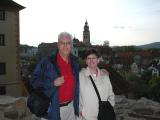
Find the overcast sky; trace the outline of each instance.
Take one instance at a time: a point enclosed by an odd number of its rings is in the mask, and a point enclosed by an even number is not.
[[[13,0],[26,8],[20,11],[20,44],[26,44],[34,46],[38,46],[41,42],[51,43],[57,41],[57,37],[60,32],[65,31],[69,32],[81,41],[83,40],[83,29],[86,19],[87,19],[89,25],[91,42],[93,44],[103,44],[104,40],[108,40],[111,47],[116,45],[120,46],[125,45],[141,45],[150,43],[155,42],[160,42],[160,0]]]

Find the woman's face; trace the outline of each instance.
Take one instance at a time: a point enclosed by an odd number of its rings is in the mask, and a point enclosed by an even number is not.
[[[92,69],[97,68],[97,66],[99,62],[99,60],[95,54],[92,54],[88,55],[86,59],[86,63],[88,66],[88,67]]]

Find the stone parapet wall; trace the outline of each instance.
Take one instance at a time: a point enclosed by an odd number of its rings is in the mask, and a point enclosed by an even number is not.
[[[117,119],[118,120],[160,120],[160,103],[144,98],[138,99],[139,100],[131,99],[127,99],[126,97],[119,95],[120,96],[116,96],[116,104],[114,108],[116,113]],[[0,120],[40,120],[40,118],[36,117],[34,114],[30,113],[29,109],[27,107],[26,102],[27,98],[25,97],[21,97],[17,98],[9,96],[0,96]]]

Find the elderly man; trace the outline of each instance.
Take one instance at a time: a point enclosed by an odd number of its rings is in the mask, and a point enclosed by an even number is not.
[[[78,115],[79,99],[79,66],[77,60],[77,58],[71,54],[72,46],[72,35],[66,32],[61,32],[58,37],[58,41],[57,45],[58,49],[53,52],[50,56],[48,56],[40,61],[37,66],[33,73],[32,80],[31,78],[31,83],[34,89],[39,88],[39,87],[43,88],[43,92],[48,96],[51,96],[51,101],[50,105],[48,109],[48,115],[44,118],[40,118],[43,120],[74,120],[76,119],[76,115]],[[40,77],[43,73],[44,78],[41,81]]]

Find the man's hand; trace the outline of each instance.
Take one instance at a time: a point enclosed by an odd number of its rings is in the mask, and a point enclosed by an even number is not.
[[[109,76],[109,72],[107,70],[103,69],[101,69],[101,74],[102,76],[105,75]]]
[[[64,82],[64,76],[60,76],[62,77],[58,77],[55,81],[54,79],[54,85],[57,86],[61,86]]]

